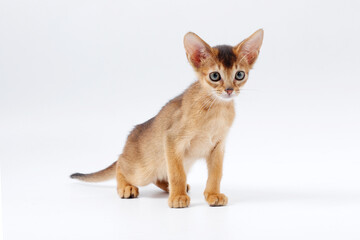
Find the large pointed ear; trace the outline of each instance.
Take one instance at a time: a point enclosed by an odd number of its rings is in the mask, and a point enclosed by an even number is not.
[[[259,54],[261,46],[263,41],[264,31],[261,29],[259,29],[249,37],[236,46],[235,47],[235,51],[241,61],[244,60],[252,67],[252,66],[255,62]]]
[[[196,68],[198,68],[212,58],[212,48],[204,41],[197,35],[195,33],[189,32],[184,37],[184,45],[189,62]]]

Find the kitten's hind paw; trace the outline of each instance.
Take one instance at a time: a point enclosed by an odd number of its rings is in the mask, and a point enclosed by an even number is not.
[[[210,206],[223,206],[227,205],[228,199],[224,194],[220,193],[204,193],[206,201],[207,201]]]
[[[181,195],[171,196],[171,194],[168,200],[168,203],[170,208],[184,208],[189,206],[190,202],[190,197],[185,194],[183,195]]]
[[[139,191],[137,187],[136,186],[128,185],[122,188],[118,187],[117,189],[118,195],[122,198],[137,198],[139,194]]]
[[[163,181],[157,180],[155,183],[155,185],[163,190],[168,193],[169,193],[169,183],[167,181]],[[186,192],[188,193],[190,190],[190,186],[188,183],[186,186]]]

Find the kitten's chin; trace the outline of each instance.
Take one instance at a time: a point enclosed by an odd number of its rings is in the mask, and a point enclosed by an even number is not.
[[[230,95],[226,94],[220,94],[222,95],[217,95],[218,98],[223,101],[228,102],[232,101],[236,96],[235,94]]]

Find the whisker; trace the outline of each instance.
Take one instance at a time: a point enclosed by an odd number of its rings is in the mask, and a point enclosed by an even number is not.
[[[206,115],[208,113],[213,105],[217,100],[216,96],[208,109]]]
[[[198,110],[198,114],[201,114],[202,112],[208,104],[209,103],[211,102],[212,98],[208,98],[210,99],[206,99],[206,100],[201,106],[199,112]],[[210,95],[209,95],[210,97],[212,96]]]
[[[240,91],[246,91],[244,90],[249,91],[260,91],[262,90],[254,89],[240,89]]]
[[[211,96],[211,92],[210,94],[208,94],[204,96],[202,96],[198,99],[194,100],[191,106],[192,107],[194,107],[194,105],[199,103],[200,102],[202,106],[204,103],[203,101],[208,99],[206,99],[206,98]]]

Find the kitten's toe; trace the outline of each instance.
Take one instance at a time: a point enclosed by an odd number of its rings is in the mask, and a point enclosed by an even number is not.
[[[228,199],[224,194],[220,193],[205,193],[205,198],[209,205],[212,206],[223,206],[227,205],[228,201]]]
[[[190,202],[190,197],[184,194],[185,195],[182,195],[170,196],[168,200],[169,207],[174,208],[184,208],[189,206]]]
[[[139,194],[139,191],[137,187],[130,185],[128,185],[122,188],[117,188],[118,194],[121,198],[137,198]]]

